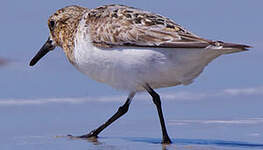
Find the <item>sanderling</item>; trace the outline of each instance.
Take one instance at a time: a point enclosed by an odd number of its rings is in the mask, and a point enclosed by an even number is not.
[[[169,87],[183,84],[184,85],[190,84],[203,70],[207,64],[220,55],[244,51],[251,47],[245,45],[208,40],[200,37],[188,31],[173,21],[163,16],[139,9],[122,5],[106,5],[94,9],[90,9],[78,6],[69,6],[58,10],[48,19],[48,25],[50,32],[50,36],[45,44],[31,61],[30,66],[34,65],[46,54],[57,46],[62,47],[69,61],[80,71],[86,74],[91,78],[97,81],[105,83],[117,89],[128,91],[130,93],[126,101],[110,119],[96,129],[85,135],[78,137],[83,138],[96,137],[104,129],[117,119],[127,112],[130,104],[136,92],[147,91],[152,97],[153,101],[157,108],[161,126],[163,138],[162,143],[172,143],[167,132],[162,111],[160,97],[154,90],[156,88]]]

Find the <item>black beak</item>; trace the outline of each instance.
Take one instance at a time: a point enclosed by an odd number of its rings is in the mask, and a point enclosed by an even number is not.
[[[50,51],[54,49],[55,49],[56,45],[55,47],[52,43],[52,41],[49,37],[48,40],[46,42],[39,51],[30,62],[30,66],[31,66],[35,65],[38,61]]]

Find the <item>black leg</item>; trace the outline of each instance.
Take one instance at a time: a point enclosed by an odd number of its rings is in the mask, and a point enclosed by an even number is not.
[[[147,84],[145,87],[145,88],[152,97],[153,101],[157,108],[158,113],[161,125],[163,138],[162,143],[165,144],[170,144],[172,143],[168,135],[165,124],[163,115],[162,110],[160,96]]]
[[[125,103],[123,106],[119,107],[118,111],[108,120],[103,124],[96,129],[92,131],[88,134],[77,137],[79,138],[89,138],[93,137],[97,138],[99,133],[102,131],[108,126],[123,115],[127,112],[131,101],[135,94],[134,91],[132,94],[131,92]]]

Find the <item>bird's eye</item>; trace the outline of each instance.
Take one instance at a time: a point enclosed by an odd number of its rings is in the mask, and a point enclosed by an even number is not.
[[[50,23],[50,30],[54,30],[55,26],[55,21],[51,20]]]

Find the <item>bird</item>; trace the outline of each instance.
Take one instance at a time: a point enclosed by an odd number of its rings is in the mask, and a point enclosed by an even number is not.
[[[153,103],[156,105],[161,126],[163,144],[171,144],[172,142],[167,131],[163,114],[160,96],[155,89],[180,85],[188,85],[192,83],[195,78],[199,76],[207,65],[213,60],[219,56],[232,53],[247,51],[251,46],[246,45],[205,39],[187,30],[172,20],[161,15],[144,10],[124,5],[114,4],[101,6],[91,9],[85,7],[74,5],[67,6],[58,10],[48,18],[49,38],[37,53],[30,62],[30,66],[34,66],[43,56],[57,47],[61,47],[69,61],[73,66],[93,80],[104,83],[118,90],[128,92],[129,94],[125,102],[117,111],[113,116],[100,126],[89,133],[76,137],[85,139],[90,138],[98,138],[98,135],[107,127],[127,112],[130,104],[136,93],[143,92],[147,92],[152,98]]]

